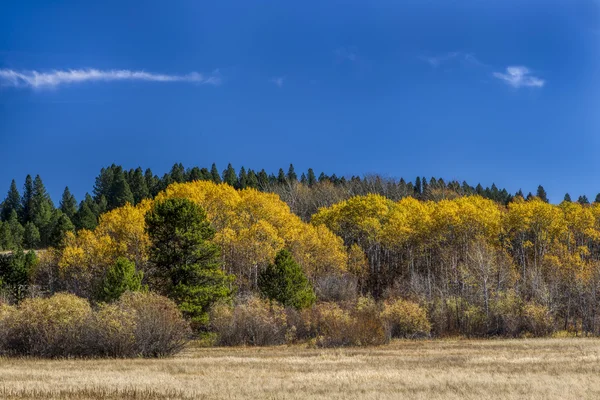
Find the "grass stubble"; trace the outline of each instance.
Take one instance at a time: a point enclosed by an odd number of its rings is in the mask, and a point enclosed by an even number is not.
[[[177,357],[161,359],[97,360],[53,360],[0,358],[0,399],[295,399],[586,399],[600,399],[600,339],[565,338],[561,339],[463,340],[399,341],[386,346],[371,348],[311,349],[304,346],[289,346],[261,348],[201,348],[190,346]]]

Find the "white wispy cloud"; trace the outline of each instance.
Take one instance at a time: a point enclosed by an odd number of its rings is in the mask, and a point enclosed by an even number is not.
[[[270,79],[270,82],[276,85],[277,87],[282,88],[284,83],[285,77],[274,77]]]
[[[21,71],[9,69],[0,69],[0,86],[25,87],[36,88],[51,88],[66,84],[82,83],[92,81],[100,81],[104,82],[117,81],[140,81],[163,82],[187,82],[192,83],[217,85],[221,83],[221,78],[217,71],[210,76],[205,76],[197,72],[193,72],[183,75],[175,75],[151,73],[144,71],[119,70],[78,69],[58,70],[54,70],[47,72],[40,72],[35,70]]]
[[[545,84],[545,80],[539,78],[535,76],[531,75],[531,71],[526,67],[522,66],[510,66],[506,68],[506,73],[494,72],[493,75],[494,77],[503,81],[507,84],[515,88],[528,87],[535,87],[542,88]]]
[[[352,46],[348,47],[341,47],[336,49],[335,52],[336,57],[340,60],[347,60],[351,62],[356,62],[359,60],[358,51],[356,47]]]
[[[421,56],[420,59],[428,63],[432,67],[436,68],[443,64],[451,61],[460,62],[467,65],[478,66],[485,66],[485,64],[483,63],[472,54],[471,53],[455,52],[449,52],[447,53],[441,54],[433,56]]]

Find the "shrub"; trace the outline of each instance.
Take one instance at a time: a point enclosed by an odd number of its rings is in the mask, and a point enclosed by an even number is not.
[[[311,324],[313,330],[316,334],[317,338],[317,345],[323,347],[333,347],[348,346],[355,343],[353,333],[355,322],[348,312],[335,303],[320,303],[313,307],[310,314]]]
[[[69,294],[58,294],[48,299],[37,298],[24,300],[13,312],[5,313],[0,322],[3,326],[2,348],[3,352],[8,354],[25,355],[44,357],[83,356],[89,353],[87,341],[92,313],[89,303],[85,300]]]
[[[102,356],[115,357],[134,357],[138,355],[136,343],[136,314],[129,310],[125,310],[115,304],[102,304],[95,316],[92,337],[93,341],[90,345],[95,348],[95,353]]]
[[[10,355],[22,355],[44,357],[90,357],[99,356],[122,357],[155,357],[173,354],[182,348],[189,336],[189,325],[182,317],[175,303],[159,295],[148,293],[125,293],[119,302],[108,305],[101,305],[97,311],[93,311],[86,300],[70,294],[58,294],[48,298],[25,299],[18,307],[0,306],[0,353]]]
[[[516,336],[520,334],[522,327],[522,315],[523,302],[521,298],[516,294],[514,290],[510,290],[505,292],[499,292],[495,300],[491,302],[491,308],[492,312],[495,316],[496,324],[496,332],[500,334]]]
[[[428,336],[431,330],[431,325],[427,317],[426,311],[419,304],[406,300],[398,299],[398,300],[384,303],[384,308],[381,314],[388,338],[396,337],[407,338],[412,338],[418,336]]]
[[[143,357],[158,357],[171,355],[181,350],[188,340],[191,333],[189,323],[183,319],[182,314],[175,303],[167,298],[151,292],[146,293],[138,292],[126,292],[116,304],[123,312],[121,316],[128,318],[130,314],[135,316],[135,340],[136,354]]]
[[[363,297],[359,298],[353,311],[353,315],[355,320],[354,337],[355,344],[363,346],[368,345],[380,345],[386,343],[388,340],[386,336],[383,321],[381,317],[380,306],[370,297]]]
[[[352,301],[356,300],[358,291],[357,286],[357,278],[347,274],[335,274],[333,275],[328,275],[318,278],[315,285],[315,290],[317,298],[321,301],[328,302],[339,302]]]
[[[550,334],[553,332],[554,328],[553,320],[547,307],[534,303],[527,303],[523,308],[523,326],[526,331],[536,336],[545,336]]]
[[[223,303],[215,305],[211,311],[211,325],[218,335],[218,345],[249,345],[260,346],[281,344],[286,342],[288,329],[284,308],[276,303],[254,297],[250,297],[233,306]]]
[[[334,303],[321,303],[316,305],[307,316],[310,320],[311,328],[316,338],[316,345],[323,347],[358,346],[375,345],[384,344],[387,340],[379,308],[373,299],[362,297],[356,303],[345,309]]]

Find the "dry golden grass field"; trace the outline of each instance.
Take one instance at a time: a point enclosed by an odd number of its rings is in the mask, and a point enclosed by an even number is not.
[[[66,360],[0,359],[0,398],[7,399],[264,399],[560,399],[600,399],[600,339],[557,339],[400,341],[384,347],[352,349],[309,349],[304,346],[259,348],[196,348],[192,346],[175,358],[146,360]]]

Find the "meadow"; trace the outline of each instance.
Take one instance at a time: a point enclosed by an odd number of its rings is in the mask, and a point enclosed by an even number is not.
[[[6,358],[0,359],[0,398],[13,399],[240,399],[497,399],[591,399],[600,397],[600,339],[563,338],[559,339],[451,340],[396,341],[387,346],[364,348],[319,349],[302,346],[202,348],[193,343],[176,357],[159,359],[71,359],[59,360]]]

